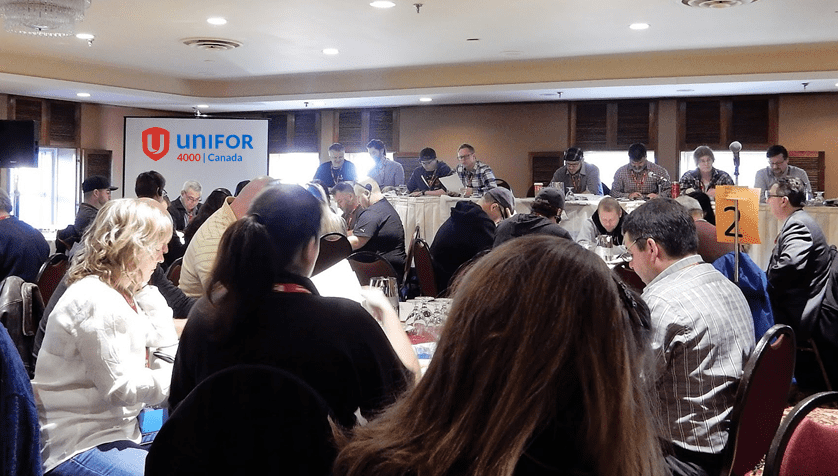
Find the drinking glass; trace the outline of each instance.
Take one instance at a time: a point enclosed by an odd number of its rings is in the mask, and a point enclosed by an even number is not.
[[[395,277],[389,277],[381,276],[379,277],[374,277],[370,279],[370,287],[381,289],[385,296],[389,299],[391,304],[398,314],[399,297],[397,281]]]
[[[608,235],[599,235],[597,238],[595,253],[602,258],[606,262],[610,261],[613,257],[613,243],[612,236]]]
[[[573,193],[573,187],[569,185],[566,189],[565,200],[567,201],[571,201],[576,199],[575,195]]]

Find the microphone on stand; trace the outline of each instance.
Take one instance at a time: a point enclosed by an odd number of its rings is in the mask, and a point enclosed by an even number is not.
[[[733,141],[729,146],[729,150],[733,153],[735,181],[738,186],[738,177],[739,173],[740,157],[739,153],[742,148],[742,144],[738,141]]]

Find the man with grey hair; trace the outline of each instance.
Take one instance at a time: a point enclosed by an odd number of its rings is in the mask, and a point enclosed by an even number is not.
[[[202,188],[200,183],[194,180],[187,180],[184,184],[180,193],[180,197],[172,201],[168,209],[173,221],[174,226],[177,231],[183,231],[189,223],[197,214],[200,207],[201,192]]]
[[[717,241],[717,230],[715,226],[704,219],[704,213],[698,200],[692,197],[686,195],[682,195],[674,199],[683,206],[694,220],[698,237],[698,253],[706,263],[712,263],[729,252],[734,251],[734,243],[722,243]]]
[[[49,246],[44,237],[40,232],[11,214],[13,207],[9,194],[4,189],[0,189],[0,281],[9,276],[17,276],[25,281],[35,283],[41,265],[47,260],[49,253]]]

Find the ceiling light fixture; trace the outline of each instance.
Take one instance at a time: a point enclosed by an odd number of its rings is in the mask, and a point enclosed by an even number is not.
[[[95,38],[96,37],[92,34],[88,33],[79,33],[74,36],[77,38],[83,40],[91,40]]]
[[[418,100],[421,102],[431,102],[432,100],[432,98],[427,97],[423,97]]]
[[[702,8],[727,8],[742,5],[753,3],[759,0],[681,0],[681,3],[689,7]]]
[[[646,23],[634,23],[629,26],[630,29],[635,30],[644,30],[649,29],[650,25]]]
[[[339,50],[335,48],[326,48],[322,50],[322,53],[328,55],[337,55],[339,52]]]
[[[227,22],[226,18],[220,17],[211,17],[206,20],[209,24],[217,26],[225,25]]]
[[[76,95],[77,97],[86,98],[90,97],[91,95],[90,93],[82,92],[78,92]]]
[[[395,5],[396,4],[391,1],[382,0],[378,0],[370,3],[370,6],[381,9],[390,8],[394,7]]]
[[[0,0],[0,14],[5,20],[5,30],[14,33],[53,37],[64,37],[73,35],[75,24],[83,21],[85,10],[91,5],[91,0]]]
[[[199,108],[208,108],[209,106],[210,105],[203,104],[199,104],[194,107]]]

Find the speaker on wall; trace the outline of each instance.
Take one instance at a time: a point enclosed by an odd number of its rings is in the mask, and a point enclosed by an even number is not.
[[[38,167],[38,151],[37,130],[35,121],[30,120],[26,121],[18,120],[0,120],[0,168],[29,167]]]

